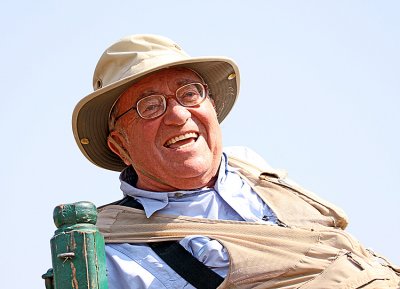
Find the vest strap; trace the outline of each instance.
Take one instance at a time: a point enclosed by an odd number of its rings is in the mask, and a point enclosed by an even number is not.
[[[199,289],[215,289],[225,280],[219,275],[206,266],[192,255],[176,241],[167,241],[165,242],[147,243],[159,257],[165,262],[177,273],[190,284]]]

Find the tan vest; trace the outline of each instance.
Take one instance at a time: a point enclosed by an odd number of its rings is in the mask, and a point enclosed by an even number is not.
[[[150,218],[146,217],[143,211],[127,207],[112,205],[100,209],[97,224],[107,243],[132,243],[155,242],[167,240],[178,240],[189,235],[203,235],[220,241],[226,248],[230,257],[229,273],[219,288],[300,288],[304,289],[355,288],[400,288],[399,270],[362,247],[359,242],[343,230],[347,224],[346,217],[340,209],[320,199],[311,193],[295,185],[287,183],[279,171],[262,172],[257,168],[238,159],[230,158],[230,165],[240,168],[240,173],[260,196],[275,212],[282,226],[234,221],[216,220],[178,216],[155,214]]]

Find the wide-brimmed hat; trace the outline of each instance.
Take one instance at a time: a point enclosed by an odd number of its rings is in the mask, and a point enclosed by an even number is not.
[[[93,80],[94,92],[82,99],[75,107],[72,118],[72,124],[74,136],[80,150],[93,163],[108,170],[122,171],[126,166],[120,158],[110,150],[107,144],[107,138],[109,134],[109,120],[110,110],[120,95],[134,83],[153,72],[170,67],[185,67],[193,70],[200,75],[208,86],[211,96],[214,100],[219,122],[223,120],[231,110],[238,96],[239,88],[239,69],[233,60],[223,57],[190,57],[173,41],[164,37],[153,35],[132,35],[124,38],[110,46],[102,55],[95,69]]]

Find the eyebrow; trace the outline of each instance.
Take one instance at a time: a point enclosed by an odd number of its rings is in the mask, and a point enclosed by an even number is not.
[[[176,82],[177,85],[180,86],[191,83],[200,82],[201,82],[201,80],[197,80],[186,78],[185,79],[181,79]],[[146,90],[139,95],[137,100],[139,100],[145,97],[153,94],[157,94],[161,92],[158,92],[153,89],[149,89],[147,90]]]
[[[156,91],[152,89],[149,89],[141,93],[137,99],[138,100],[139,100],[145,97],[150,95],[158,93]]]

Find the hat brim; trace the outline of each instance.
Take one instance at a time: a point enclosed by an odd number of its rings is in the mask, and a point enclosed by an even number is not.
[[[114,103],[123,92],[136,82],[149,74],[165,68],[176,67],[185,67],[196,71],[204,80],[207,83],[216,107],[219,122],[221,123],[231,110],[238,97],[240,81],[239,71],[237,66],[234,61],[228,58],[218,57],[210,57],[204,58],[198,57],[180,61],[172,62],[145,70],[138,74],[120,80],[97,90],[83,98],[75,107],[72,118],[72,125],[74,137],[78,146],[87,159],[96,165],[109,170],[122,171],[126,166],[120,158],[110,150],[107,144],[107,138],[109,134],[109,129],[108,124],[110,111]]]

